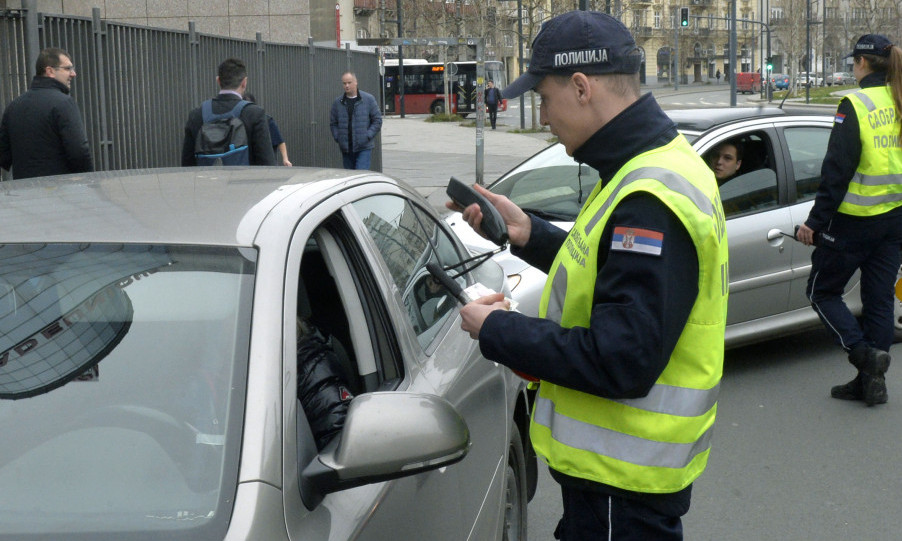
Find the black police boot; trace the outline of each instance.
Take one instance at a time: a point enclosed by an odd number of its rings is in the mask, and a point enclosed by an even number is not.
[[[831,397],[843,400],[864,400],[864,394],[861,382],[861,373],[859,373],[853,380],[845,384],[835,386],[831,388]]]
[[[887,352],[871,347],[860,345],[848,354],[850,362],[859,369],[859,377],[863,399],[867,406],[886,403],[888,398],[885,380],[885,374],[889,367],[892,358]]]

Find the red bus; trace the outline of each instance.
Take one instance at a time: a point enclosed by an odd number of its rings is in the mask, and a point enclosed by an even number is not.
[[[416,114],[442,114],[445,108],[444,79],[445,65],[441,63],[431,63],[421,59],[410,59],[404,58],[404,87],[405,113]],[[448,63],[448,77],[451,90],[449,98],[451,113],[456,113],[464,117],[476,111],[476,61],[464,61]],[[398,59],[386,59],[384,67],[383,89],[384,93],[384,113],[389,114],[400,113],[400,94],[398,82]],[[502,90],[506,84],[505,70],[502,61],[485,61],[486,82],[493,81],[498,89]],[[507,100],[503,98],[498,110],[505,111],[507,107]]]

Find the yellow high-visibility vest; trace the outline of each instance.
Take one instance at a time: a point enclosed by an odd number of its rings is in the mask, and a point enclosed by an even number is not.
[[[541,381],[529,431],[537,454],[552,468],[565,474],[637,492],[672,493],[687,487],[704,470],[708,458],[723,362],[728,288],[728,252],[723,210],[713,174],[681,134],[672,143],[639,155],[626,164],[606,186],[596,185],[551,267],[540,306],[540,315],[560,323],[564,327],[589,326],[597,269],[600,238],[611,213],[623,198],[640,191],[654,195],[672,210],[688,230],[697,252],[699,271],[698,296],[670,360],[647,397],[636,399],[608,399]],[[654,251],[654,233],[624,231],[611,242],[650,242]]]
[[[902,146],[900,146],[900,123],[899,112],[895,108],[889,86],[863,88],[847,97],[854,108],[858,120],[862,152],[858,167],[849,184],[847,192],[838,209],[840,213],[856,216],[874,216],[882,214],[902,205]]]

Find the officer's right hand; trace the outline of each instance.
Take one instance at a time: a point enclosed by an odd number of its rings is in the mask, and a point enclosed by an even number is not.
[[[529,239],[531,231],[531,221],[528,215],[505,196],[496,194],[475,183],[472,187],[485,197],[499,212],[507,227],[510,245],[521,247],[525,245]],[[452,201],[446,201],[445,206],[451,210],[462,212],[463,218],[474,230],[482,235],[480,226],[483,216],[479,205],[475,203],[470,205],[466,208],[462,209]]]
[[[810,246],[814,244],[814,231],[806,225],[802,224],[796,231],[796,239],[800,242],[807,246]]]

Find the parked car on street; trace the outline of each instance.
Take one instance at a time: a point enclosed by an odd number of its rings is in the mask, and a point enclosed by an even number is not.
[[[796,79],[795,86],[798,87],[817,87],[824,86],[824,81],[823,74],[819,73],[815,74],[808,74],[803,72],[798,75]]]
[[[727,139],[740,141],[744,154],[739,175],[719,186],[726,217],[730,262],[730,289],[726,337],[726,347],[733,347],[792,333],[821,325],[805,295],[812,249],[793,240],[794,227],[805,222],[820,181],[820,170],[833,122],[831,116],[787,116],[779,109],[729,108],[666,111],[701,155]],[[490,191],[504,195],[523,208],[565,229],[570,228],[581,207],[578,194],[589,194],[598,179],[598,172],[584,164],[580,166],[566,154],[563,145],[555,144],[523,162],[489,186]],[[508,275],[513,298],[519,302],[519,311],[536,316],[545,280],[544,273],[505,251],[495,256]],[[476,250],[486,251],[495,246],[473,233],[457,212],[445,217],[461,237]],[[860,311],[859,287],[857,277],[850,285],[845,296],[853,311]],[[902,337],[902,305],[896,302],[896,334]]]
[[[4,182],[0,215],[0,469],[0,540],[236,539],[245,540],[526,539],[527,498],[535,488],[536,464],[527,433],[529,406],[523,379],[480,355],[477,343],[460,329],[459,304],[449,292],[433,287],[427,264],[451,267],[471,254],[416,191],[379,173],[309,168],[224,167],[109,172]],[[352,399],[340,431],[318,451],[301,401],[297,350],[299,319],[318,328],[334,349],[333,377],[342,381],[339,396]],[[508,292],[501,268],[490,262],[454,280]]]
[[[852,73],[846,72],[835,72],[826,77],[826,82],[827,86],[838,85],[852,85],[857,84],[857,80],[855,78]]]
[[[775,73],[770,76],[772,88],[776,90],[785,90],[789,88],[790,80],[788,75],[779,73]]]

